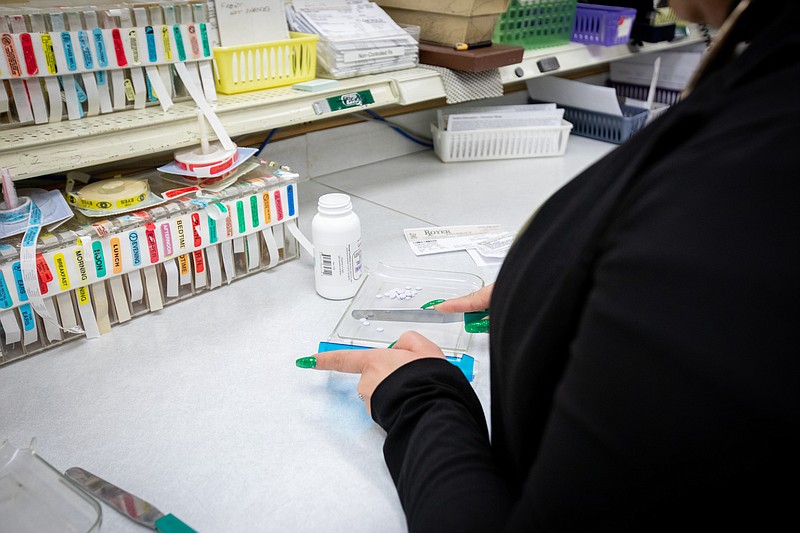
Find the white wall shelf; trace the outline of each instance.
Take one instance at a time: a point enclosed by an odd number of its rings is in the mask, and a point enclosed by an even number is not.
[[[0,131],[0,162],[9,169],[16,180],[107,164],[123,159],[133,159],[171,151],[198,143],[196,108],[192,101],[177,102],[165,113],[157,106],[119,112],[58,123],[9,128]],[[319,115],[314,112],[312,104],[319,100],[348,92],[370,90],[375,101],[371,108],[420,103],[445,97],[445,90],[440,74],[422,67],[404,70],[343,80],[331,89],[312,93],[294,90],[288,87],[231,95],[221,95],[213,107],[231,137],[265,131],[275,128],[311,122],[361,110],[357,108]],[[589,46],[573,43],[556,47],[526,51],[522,63],[500,68],[502,82],[506,85],[543,75],[558,74],[602,64],[637,54],[657,52],[702,42],[700,31],[691,31],[689,37],[669,43],[646,44],[640,47],[623,45],[613,47]],[[538,60],[555,56],[561,67],[557,70],[541,74],[537,65]]]

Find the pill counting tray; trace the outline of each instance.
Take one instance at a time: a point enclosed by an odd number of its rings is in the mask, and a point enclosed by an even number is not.
[[[446,351],[464,353],[468,349],[471,335],[464,330],[463,320],[450,323],[430,323],[395,321],[362,321],[351,316],[354,309],[402,309],[417,308],[434,299],[448,299],[468,294],[482,288],[484,283],[480,277],[467,273],[392,267],[380,263],[376,269],[368,273],[360,288],[337,325],[331,337],[331,341],[353,344],[367,344],[377,347],[386,346],[395,341],[404,331],[413,330],[425,336]],[[402,299],[389,297],[393,290],[405,292],[407,287],[414,294],[410,298]]]

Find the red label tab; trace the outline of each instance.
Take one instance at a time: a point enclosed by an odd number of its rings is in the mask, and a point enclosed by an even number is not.
[[[112,29],[112,36],[116,58],[117,60],[118,66],[122,67],[128,64],[125,54],[124,46],[121,35],[119,29]]]
[[[22,33],[20,36],[20,42],[23,49],[23,53],[26,65],[28,76],[35,76],[38,72],[38,66],[31,38],[28,33]]]
[[[280,190],[274,191],[274,196],[276,212],[276,216],[278,221],[282,220],[284,216],[281,195]]]
[[[156,238],[155,231],[156,228],[154,223],[149,223],[145,226],[146,230],[146,237],[151,263],[155,264],[159,262],[159,257]]]
[[[198,213],[193,213],[191,216],[193,235],[194,242],[194,246],[197,248],[201,247],[202,243],[201,237],[199,229],[200,225],[200,217]]]
[[[195,269],[198,274],[204,272],[204,260],[203,255],[201,250],[197,250],[193,252],[194,261],[195,265]]]

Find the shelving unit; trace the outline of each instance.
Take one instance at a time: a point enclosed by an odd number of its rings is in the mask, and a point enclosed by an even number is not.
[[[165,113],[158,106],[137,110],[130,110],[58,123],[10,128],[0,131],[0,159],[17,180],[106,164],[123,159],[130,159],[168,152],[197,143],[196,107],[192,101],[177,102]],[[409,105],[444,98],[445,90],[441,76],[432,70],[420,67],[343,80],[329,90],[312,93],[294,90],[286,87],[233,95],[221,95],[213,107],[231,137],[264,131],[273,128],[312,122],[361,110],[356,108],[318,115],[313,108],[313,103],[335,95],[364,90],[370,90],[375,101],[369,108]],[[522,63],[500,68],[502,82],[506,85],[545,75],[556,75],[590,67],[642,53],[653,53],[703,42],[700,32],[690,28],[689,37],[667,43],[646,44],[642,46],[621,45],[613,47],[591,46],[573,43],[562,46],[526,51]],[[553,57],[559,61],[560,69],[551,72],[541,73],[537,61]]]

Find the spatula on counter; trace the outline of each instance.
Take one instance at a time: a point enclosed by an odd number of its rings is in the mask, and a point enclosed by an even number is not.
[[[161,533],[198,533],[172,514],[165,514],[144,500],[118,487],[79,467],[73,467],[64,472],[66,476],[75,482],[82,489],[94,497],[107,504],[131,520],[139,524]]]

